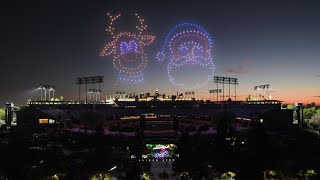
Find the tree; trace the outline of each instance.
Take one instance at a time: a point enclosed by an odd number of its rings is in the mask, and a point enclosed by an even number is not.
[[[311,102],[310,106],[312,107],[316,107],[316,106],[315,102]]]
[[[316,113],[312,116],[311,120],[313,121],[311,122],[314,122],[318,124],[320,124],[320,109],[316,110]]]
[[[316,111],[316,112],[311,118],[310,124],[313,128],[314,129],[318,131],[319,131],[320,127],[320,109],[319,109],[317,110]]]
[[[232,178],[236,177],[236,173],[231,171],[226,171],[228,172],[224,172],[221,176],[222,179],[234,179]]]
[[[294,110],[295,107],[294,106],[289,104],[288,106],[287,104],[287,109]]]
[[[304,119],[311,119],[313,115],[314,116],[316,113],[316,108],[314,107],[310,107],[312,108],[305,108],[303,113],[304,115]]]
[[[317,175],[317,172],[313,169],[303,169],[305,170],[301,170],[298,172],[298,176],[303,177],[305,177],[306,180],[310,179],[308,178],[316,175]]]
[[[0,120],[5,120],[5,110],[1,108],[0,111]]]

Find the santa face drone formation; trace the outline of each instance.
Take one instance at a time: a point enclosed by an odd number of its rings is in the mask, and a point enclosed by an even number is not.
[[[143,72],[147,64],[147,56],[144,50],[145,47],[153,42],[155,38],[154,36],[148,35],[143,34],[147,27],[148,26],[144,24],[144,20],[137,14],[134,15],[137,17],[138,23],[136,27],[137,32],[122,32],[116,33],[114,25],[115,23],[121,16],[120,14],[113,16],[108,13],[107,15],[110,20],[109,25],[106,30],[112,37],[112,41],[107,44],[104,48],[100,54],[100,56],[106,56],[113,55],[113,64],[114,68],[118,71],[118,82],[132,84],[142,83],[144,79]]]
[[[161,62],[167,63],[167,70],[170,82],[179,87],[185,89],[193,89],[201,87],[208,83],[212,79],[214,71],[214,67],[212,53],[212,39],[208,32],[205,29],[198,25],[190,23],[183,23],[176,26],[168,33],[161,51],[157,55],[157,59]],[[191,80],[190,76],[195,77],[193,81]]]

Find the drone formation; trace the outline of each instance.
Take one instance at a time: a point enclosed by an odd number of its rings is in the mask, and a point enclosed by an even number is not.
[[[183,89],[193,89],[201,87],[207,84],[212,78],[215,70],[213,62],[212,52],[213,44],[212,38],[208,32],[201,26],[191,23],[183,23],[177,25],[169,31],[160,52],[157,55],[158,61],[167,65],[167,71],[170,82],[175,85]],[[106,30],[111,36],[112,40],[105,46],[99,56],[113,56],[113,65],[118,73],[118,82],[128,84],[141,84],[144,80],[144,74],[143,72],[147,65],[148,61],[147,55],[144,50],[149,45],[154,41],[155,36],[144,34],[147,27],[144,23],[144,19],[137,14],[135,14],[137,21],[136,32],[116,32],[115,22],[119,20],[122,14],[112,15],[108,13],[109,24]],[[200,78],[196,82],[182,81],[179,73],[175,72],[183,70],[188,67],[196,68],[205,73],[202,73],[204,77]]]
[[[114,68],[118,71],[118,81],[131,84],[141,83],[144,79],[143,75],[143,71],[147,65],[147,56],[144,50],[145,46],[149,45],[154,41],[155,37],[150,35],[145,35],[144,32],[148,26],[144,24],[144,20],[137,14],[135,14],[138,21],[136,28],[136,32],[121,32],[117,33],[114,26],[115,22],[122,16],[120,14],[113,16],[108,13],[108,16],[110,20],[109,25],[106,30],[112,37],[112,41],[107,44],[104,48],[100,54],[100,56],[106,56],[113,55],[113,64]]]
[[[185,89],[193,89],[201,87],[208,83],[212,79],[214,71],[214,67],[212,55],[212,39],[209,34],[205,29],[198,25],[190,23],[183,23],[175,26],[167,35],[163,46],[161,51],[157,55],[157,59],[161,62],[167,61],[167,69],[169,80],[170,82],[179,87]],[[200,71],[205,71],[205,77],[195,83],[187,82],[181,82],[176,79],[181,79],[175,72],[180,69],[183,69],[190,65],[196,68],[200,68]]]

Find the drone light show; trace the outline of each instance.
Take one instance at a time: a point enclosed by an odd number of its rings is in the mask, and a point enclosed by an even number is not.
[[[147,27],[144,23],[144,19],[137,14],[134,15],[137,19],[136,32],[117,32],[116,29],[115,24],[120,18],[122,14],[112,15],[108,13],[107,15],[110,21],[108,26],[106,30],[112,37],[111,42],[107,43],[100,54],[100,56],[113,56],[113,67],[117,70],[118,74],[118,82],[132,84],[142,83],[144,79],[143,72],[148,62],[146,53],[144,51],[145,46],[149,45],[154,41],[155,37],[153,36],[144,34]]]
[[[169,31],[165,39],[164,46],[163,44],[161,51],[157,55],[158,62],[159,61],[167,64],[167,69],[169,81],[173,84],[181,88],[186,89],[193,89],[201,87],[205,85],[213,78],[214,70],[215,70],[213,61],[212,52],[212,44],[213,46],[212,38],[206,30],[202,27],[198,25],[190,23],[183,23],[177,25]],[[185,75],[197,75],[194,81],[191,81],[190,78]]]

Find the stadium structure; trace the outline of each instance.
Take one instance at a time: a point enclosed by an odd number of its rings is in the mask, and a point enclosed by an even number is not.
[[[102,133],[106,136],[120,136],[126,138],[135,137],[141,140],[140,143],[145,144],[146,150],[142,153],[141,160],[152,159],[159,159],[164,160],[175,159],[174,149],[177,147],[180,135],[196,135],[211,136],[216,137],[219,133],[219,123],[227,124],[229,128],[228,132],[232,132],[239,138],[244,137],[249,130],[251,122],[257,122],[262,123],[269,131],[286,131],[293,126],[293,110],[281,109],[281,101],[275,100],[235,101],[230,100],[217,102],[200,100],[196,98],[184,98],[180,96],[164,96],[157,91],[153,96],[149,93],[137,95],[119,95],[113,96],[103,101],[63,101],[29,101],[27,105],[21,108],[17,113],[17,119],[18,129],[27,129],[33,132],[42,131],[46,131],[52,127],[57,127],[70,133],[79,134],[91,134]],[[92,113],[98,114],[98,116],[103,118],[102,125],[98,128],[89,127],[86,123],[90,124],[94,117]]]
[[[281,109],[281,101],[275,100],[238,101],[230,101],[232,100],[216,102],[200,100],[195,98],[190,98],[186,99],[180,98],[158,98],[158,96],[142,98],[137,97],[131,98],[110,98],[103,102],[67,101],[31,101],[18,112],[17,118],[18,124],[31,124],[35,125],[40,124],[80,122],[81,113],[89,111],[94,111],[104,115],[106,120],[105,124],[110,124],[114,123],[125,124],[129,122],[140,121],[143,116],[147,120],[166,120],[170,121],[176,119],[179,121],[184,121],[187,119],[201,125],[205,125],[214,126],[218,114],[223,111],[227,111],[233,113],[238,120],[259,120],[264,116],[262,115],[272,111],[286,111]]]

